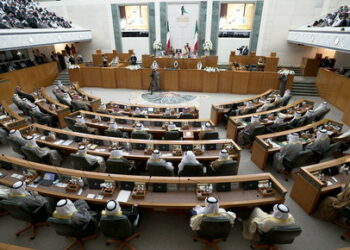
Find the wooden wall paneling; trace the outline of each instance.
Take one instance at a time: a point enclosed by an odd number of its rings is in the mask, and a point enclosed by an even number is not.
[[[92,54],[92,58],[93,64],[95,67],[102,66],[103,62],[102,58],[102,54]]]
[[[142,87],[142,70],[127,70],[127,88],[136,89],[141,89]]]
[[[128,72],[129,70],[125,68],[117,68],[116,71],[116,83],[117,81],[116,87],[119,88],[128,88]]]
[[[115,68],[103,67],[105,68],[101,68],[102,86],[105,88],[115,88],[115,81],[116,83],[115,74]]]
[[[6,101],[6,103],[12,103],[12,95],[13,95],[15,91],[15,87],[16,85],[11,82],[11,80],[4,79],[0,79],[0,99]]]
[[[87,67],[85,68],[81,68],[82,77],[84,80],[84,86],[89,87],[103,86],[102,85],[102,78],[101,71],[102,67]]]
[[[201,73],[203,73],[203,71],[197,70],[180,70],[179,73],[179,90],[184,91],[194,91],[201,92],[202,90]]]
[[[263,73],[259,72],[255,72],[253,70],[250,74],[249,83],[247,92],[250,93],[254,93],[252,94],[258,93],[256,94],[264,92],[264,86],[262,86],[263,77]]]
[[[261,74],[262,78],[261,79],[261,83],[260,85],[261,87],[257,93],[261,93],[266,91],[270,89],[279,89],[279,74],[276,72],[263,72],[263,74]]]
[[[249,77],[250,79],[250,72],[246,71],[233,71],[233,73],[231,93],[244,94],[248,93],[248,86],[250,82]]]
[[[232,88],[233,76],[233,71],[223,71],[219,73],[218,80],[218,89],[217,87],[219,93],[230,93]]]
[[[160,69],[160,84],[161,90],[174,91],[178,91],[179,89],[179,70],[168,70]]]
[[[218,91],[218,86],[219,72],[211,72],[199,71],[201,72],[202,82],[202,92],[217,93]]]
[[[265,66],[264,71],[271,71],[276,72],[277,70],[279,59],[280,58],[274,57],[265,57],[265,64],[266,62]]]
[[[350,102],[348,102],[346,106],[343,114],[342,121],[349,126],[350,126]]]
[[[80,69],[78,68],[76,69],[68,69],[69,76],[70,82],[76,82],[81,86],[83,86],[83,84],[81,80],[80,73]]]

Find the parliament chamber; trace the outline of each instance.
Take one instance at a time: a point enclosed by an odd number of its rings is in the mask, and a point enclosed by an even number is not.
[[[350,68],[349,61],[350,11],[346,0],[274,1],[265,0],[243,1],[116,1],[30,1],[8,0],[0,3],[0,249],[180,249],[350,249]]]

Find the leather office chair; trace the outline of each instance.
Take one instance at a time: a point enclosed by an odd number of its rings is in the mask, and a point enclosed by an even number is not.
[[[6,140],[9,145],[10,145],[14,152],[15,152],[21,155],[24,155],[22,150],[21,149],[22,145],[15,140],[14,141],[11,137],[7,137]]]
[[[195,176],[203,176],[204,174],[204,169],[203,165],[199,163],[200,164],[185,164],[182,171],[180,173],[179,171],[179,176],[190,176],[188,177]]]
[[[84,104],[78,101],[76,101],[72,100],[71,102],[71,106],[73,110],[73,112],[81,110],[90,111],[90,109],[84,102]]]
[[[71,155],[70,153],[70,161],[75,170],[80,170],[89,171],[93,171],[98,167],[98,163],[93,164],[95,165],[90,165],[87,160],[86,160],[84,156],[80,156],[80,155],[72,153]]]
[[[205,133],[204,131],[202,138],[200,139],[205,140],[215,140],[219,139],[219,133],[216,131],[206,131]]]
[[[132,165],[127,164],[126,162],[121,159],[108,158],[106,162],[106,172],[109,173],[115,174],[132,175],[136,175],[137,173],[136,168]],[[132,190],[134,186],[134,182],[120,182],[121,188],[121,189],[126,190]]]
[[[31,235],[30,240],[34,239],[36,236],[36,231],[38,227],[43,226],[47,226],[46,220],[49,216],[44,205],[36,207],[29,207],[23,202],[19,199],[13,200],[7,200],[5,199],[0,201],[0,206],[4,209],[15,219],[16,219],[30,223],[26,227],[16,232],[16,236],[20,236],[21,233],[31,230]]]
[[[69,129],[73,131],[75,123],[76,123],[76,120],[70,117],[66,116],[65,118],[64,116],[64,120],[67,125]]]
[[[219,249],[217,244],[222,241],[226,241],[232,227],[228,218],[221,216],[215,216],[211,217],[204,217],[200,225],[200,229],[196,232],[198,236],[194,236],[193,239],[195,241],[199,241],[204,243],[205,245],[205,249],[213,248],[214,249]]]
[[[51,160],[50,159],[49,154],[48,154],[41,158],[38,156],[37,155],[33,149],[31,148],[26,147],[22,146],[21,149],[26,159],[30,161],[40,163],[49,164],[53,165]]]
[[[336,223],[348,229],[341,235],[341,239],[344,240],[350,238],[350,206],[347,206],[339,210],[339,215],[340,215],[346,219],[346,224],[340,223]]]
[[[219,163],[218,167],[214,170],[211,168],[209,168],[209,175],[214,176],[228,176],[237,175],[238,173],[238,162],[235,160],[226,160],[228,161],[223,161]],[[215,184],[217,192],[230,191],[231,189],[231,183],[227,182],[229,183],[217,183]]]
[[[278,226],[274,227],[267,232],[265,233],[259,230],[258,231],[258,237],[259,239],[255,242],[251,244],[251,248],[254,249],[256,248],[275,249],[274,246],[276,244],[289,244],[293,243],[294,239],[301,234],[302,230],[299,226],[298,226],[292,225],[294,226]]]
[[[132,117],[139,118],[145,118],[147,117],[143,114],[133,114]]]
[[[147,140],[151,139],[151,135],[149,134],[145,131],[132,131],[131,136],[132,139],[140,139]]]
[[[179,117],[179,119],[195,119],[194,115],[190,113],[181,113]]]
[[[263,135],[265,132],[265,126],[261,125],[255,127],[251,134],[247,133],[249,132],[244,132],[243,137],[243,141],[244,139],[245,144],[251,145],[254,141],[256,136],[261,135]]]
[[[96,132],[96,130],[95,129],[91,129],[87,126],[83,126],[80,124],[75,123],[72,129],[75,132],[90,134],[92,134]]]
[[[327,109],[321,112],[317,115],[316,114],[315,119],[314,121],[316,122],[322,120],[326,115],[326,114],[330,112],[330,108],[327,108]]]
[[[166,163],[162,162],[149,162],[147,165],[147,171],[149,176],[172,176],[172,173],[168,170],[166,168]],[[166,192],[167,190],[167,184],[165,183],[153,183],[153,191],[158,192]]]
[[[289,123],[289,129],[292,129],[304,126],[306,121],[306,117],[301,117],[300,119],[294,120]]]
[[[164,119],[177,119],[177,116],[173,115],[167,115],[162,117]]]
[[[92,220],[87,224],[78,225],[74,223],[71,219],[62,219],[53,217],[49,217],[47,221],[49,225],[53,227],[57,234],[63,236],[74,239],[73,240],[73,242],[64,249],[67,250],[77,245],[78,245],[79,249],[84,249],[83,244],[83,242],[91,239],[95,239],[97,236],[97,227],[96,222]]]
[[[327,151],[323,154],[319,156],[321,157],[319,159],[321,160],[329,158],[333,158],[334,153],[340,148],[341,144],[341,142],[338,142],[331,144]]]
[[[123,138],[124,136],[123,132],[120,130],[119,129],[115,130],[110,130],[106,129],[104,132],[104,135],[107,136],[112,137]]]
[[[286,106],[289,102],[292,97],[292,95],[289,96],[284,99],[282,99],[281,104],[281,106]]]
[[[122,249],[125,247],[131,250],[135,250],[129,243],[132,239],[139,237],[140,233],[135,231],[135,225],[132,225],[126,215],[118,216],[105,216],[103,215],[100,220],[100,228],[104,236],[110,238],[114,238],[110,240],[106,240],[106,245],[113,243],[120,244],[118,249]]]
[[[284,157],[283,162],[283,164],[285,168],[285,170],[279,171],[285,175],[285,180],[288,181],[288,177],[290,176],[293,169],[301,167],[307,165],[308,160],[313,156],[313,152],[310,150],[299,151],[298,153],[295,157],[291,158],[287,157]]]
[[[165,140],[179,140],[183,139],[181,137],[181,133],[178,131],[166,131],[163,138]]]

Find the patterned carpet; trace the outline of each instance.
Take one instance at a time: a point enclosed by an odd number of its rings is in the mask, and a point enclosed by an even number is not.
[[[172,92],[156,92],[152,94],[148,92],[142,94],[141,97],[145,100],[152,103],[159,104],[180,104],[193,101],[197,98],[197,96],[188,94],[184,94]]]

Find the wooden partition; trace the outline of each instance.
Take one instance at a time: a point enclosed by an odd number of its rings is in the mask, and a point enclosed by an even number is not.
[[[202,70],[192,69],[170,70],[164,69],[160,69],[160,85],[162,90],[183,91],[232,93],[241,94],[258,94],[271,89],[278,89],[279,81],[279,74],[276,72],[261,72],[239,71],[230,71],[208,72]],[[131,70],[124,68],[83,67],[79,69],[69,69],[70,80],[73,82],[78,82],[80,86],[85,87],[123,88],[138,89],[148,89],[151,80],[150,75],[152,70],[148,68],[144,68],[137,70]],[[287,88],[291,88],[293,81],[293,75],[288,76]]]
[[[318,75],[316,80],[316,84],[319,93],[321,97],[339,109],[344,112],[343,115],[343,122],[350,126],[350,78],[349,78],[326,69],[321,68],[318,72]]]
[[[264,71],[269,71],[276,72],[277,70],[279,59],[274,52],[271,52],[270,56],[256,56],[255,52],[252,52],[248,55],[235,55],[237,54],[231,52],[229,59],[230,64],[233,64],[233,62],[236,62],[241,65],[246,65],[257,64],[259,59],[262,58],[265,60],[265,64]]]
[[[57,62],[51,62],[44,64],[10,72],[0,74],[0,98],[8,103],[12,103],[12,96],[15,91],[17,85],[21,86],[23,91],[31,93],[37,88],[49,86],[54,81],[58,74]]]
[[[321,65],[322,58],[322,54],[316,54],[315,58],[309,58],[303,57],[301,63],[301,71],[304,76],[317,76],[317,73]]]

